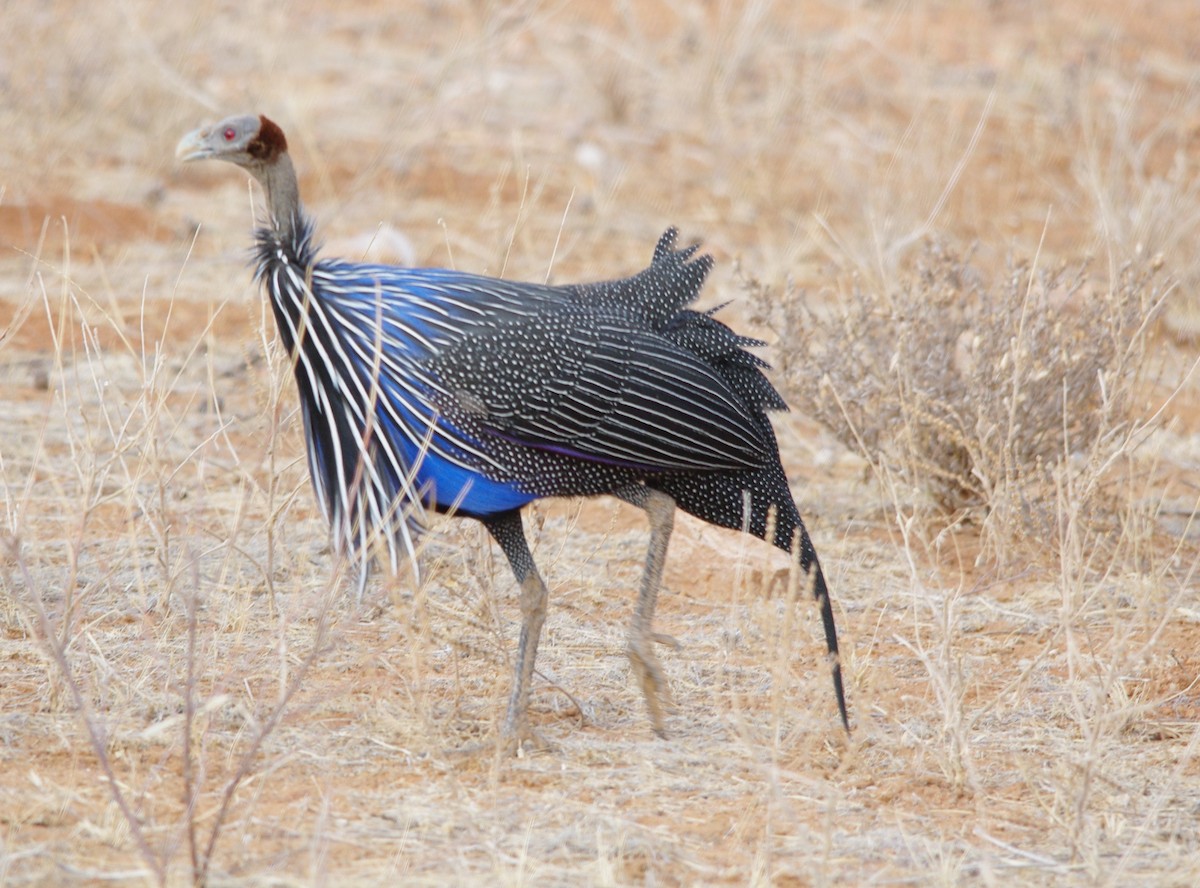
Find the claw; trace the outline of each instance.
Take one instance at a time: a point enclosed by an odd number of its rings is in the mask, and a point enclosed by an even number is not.
[[[671,648],[677,652],[682,651],[683,647],[681,643],[673,636],[663,633],[653,633],[651,636],[654,642]]]

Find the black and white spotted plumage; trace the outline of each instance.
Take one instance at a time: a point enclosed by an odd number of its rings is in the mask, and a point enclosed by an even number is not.
[[[708,312],[691,309],[713,264],[694,244],[677,250],[675,228],[661,236],[648,267],[629,278],[574,286],[519,283],[443,269],[412,269],[318,258],[309,221],[301,208],[283,133],[266,118],[235,118],[187,137],[178,150],[183,158],[220,157],[251,169],[267,190],[272,219],[257,235],[257,275],[268,293],[281,338],[294,363],[312,482],[338,550],[359,563],[363,583],[372,560],[381,556],[392,573],[411,560],[425,510],[450,512],[484,521],[507,553],[519,581],[540,584],[516,512],[534,498],[614,493],[638,505],[650,502],[642,491],[657,491],[702,520],[765,537],[773,514],[774,545],[797,554],[820,604],[842,722],[846,716],[831,605],[816,555],[789,490],[767,411],[787,409],[750,348],[762,343],[738,335]],[[519,676],[512,706],[523,711],[528,696]],[[644,592],[647,625],[657,588]]]

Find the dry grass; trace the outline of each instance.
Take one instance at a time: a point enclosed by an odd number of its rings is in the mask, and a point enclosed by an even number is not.
[[[1156,279],[1162,257],[1120,267],[1114,280],[1100,287],[1090,286],[1083,269],[1040,271],[1026,263],[1009,263],[999,284],[988,283],[971,261],[939,244],[928,244],[894,291],[871,291],[856,285],[847,302],[827,316],[818,314],[800,293],[775,290],[749,278],[745,281],[756,321],[796,347],[785,350],[779,372],[794,404],[833,431],[844,446],[861,454],[885,482],[923,493],[907,509],[924,523],[978,521],[985,557],[1005,566],[1013,543],[1057,546],[1064,516],[1058,486],[1071,486],[1076,514],[1109,530],[1122,502],[1110,495],[1112,468],[1128,459],[1162,416],[1161,411],[1148,420],[1134,407],[1144,383],[1151,334],[1171,289]]]
[[[0,171],[0,371],[8,420],[0,444],[0,884],[182,883],[243,884],[1197,884],[1200,603],[1195,338],[1200,151],[1194,4],[1023,4],[425,3],[194,4],[185,10],[132,0],[92,13],[65,2],[8,8],[1,42]],[[659,627],[684,643],[663,658],[676,703],[668,742],[651,735],[622,650],[646,537],[642,515],[611,502],[540,504],[528,524],[553,594],[532,714],[552,750],[516,760],[457,752],[492,736],[506,699],[517,611],[507,567],[474,525],[446,521],[428,541],[422,584],[378,584],[358,608],[344,590],[306,481],[291,381],[245,264],[252,194],[233,170],[175,170],[171,146],[199,120],[252,108],[272,113],[290,134],[308,201],[329,244],[355,254],[386,224],[386,248],[428,262],[528,279],[580,280],[636,270],[667,223],[706,239],[720,262],[707,298],[748,333],[762,334],[797,413],[779,417],[780,444],[836,596],[855,732],[849,747],[838,732],[813,614],[791,612],[786,562],[754,540],[680,520],[669,561]]]

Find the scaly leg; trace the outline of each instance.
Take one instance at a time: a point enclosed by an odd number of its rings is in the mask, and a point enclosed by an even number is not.
[[[483,519],[484,524],[505,553],[520,587],[520,603],[522,623],[514,673],[514,679],[503,730],[504,735],[511,741],[518,743],[533,736],[528,724],[527,712],[531,685],[540,634],[547,612],[548,590],[538,572],[527,543],[519,510],[513,510]]]
[[[663,573],[668,545],[673,528],[675,500],[663,492],[644,487],[633,487],[618,491],[617,495],[624,500],[640,507],[646,512],[650,523],[651,533],[639,597],[628,639],[628,654],[644,694],[653,730],[661,737],[666,737],[661,697],[666,696],[669,703],[669,692],[658,660],[652,647],[657,642],[679,646],[672,638],[652,632],[652,624]]]

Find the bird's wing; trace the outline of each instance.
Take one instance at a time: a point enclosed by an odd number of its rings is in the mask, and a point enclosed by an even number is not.
[[[523,318],[511,317],[473,331],[429,360],[428,369],[438,383],[440,406],[448,418],[464,417],[483,434],[498,436],[510,442],[592,461],[655,471],[729,470],[759,466],[767,447],[760,424],[725,380],[699,357],[662,336],[616,318],[562,304],[561,309]]]

